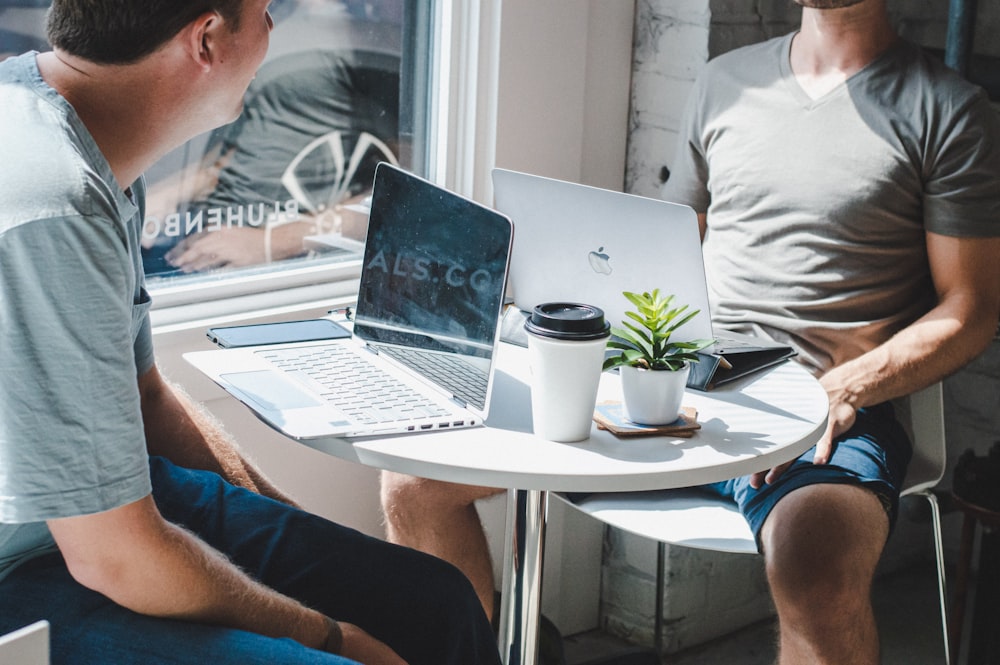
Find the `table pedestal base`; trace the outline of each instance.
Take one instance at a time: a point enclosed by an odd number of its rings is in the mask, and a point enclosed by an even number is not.
[[[508,496],[502,587],[501,611],[498,640],[504,665],[536,665],[542,579],[542,567],[548,492],[536,490],[518,490],[510,489]]]

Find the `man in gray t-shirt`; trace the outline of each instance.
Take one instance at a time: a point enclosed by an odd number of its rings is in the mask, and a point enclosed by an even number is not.
[[[438,559],[373,538],[301,510],[243,457],[235,443],[182,392],[159,375],[155,362],[139,246],[146,196],[142,173],[163,155],[194,136],[238,117],[244,93],[266,53],[271,27],[270,0],[178,0],[156,3],[139,0],[54,0],[47,16],[51,52],[23,54],[0,63],[0,260],[0,635],[41,619],[50,621],[52,663],[73,662],[149,665],[157,663],[269,664],[499,665],[494,633],[467,578]]]
[[[663,198],[693,206],[700,218],[714,322],[722,327],[790,342],[830,395],[830,425],[817,447],[796,461],[761,474],[717,484],[712,488],[735,499],[753,528],[766,559],[769,582],[779,617],[781,662],[878,663],[878,640],[869,602],[871,579],[891,525],[910,450],[888,402],[945,378],[982,352],[994,336],[1000,311],[1000,124],[984,93],[897,37],[889,24],[884,0],[795,0],[804,7],[800,32],[740,49],[709,62],[692,93]]]
[[[888,21],[884,0],[795,0],[804,7],[802,29],[794,35],[740,49],[710,62],[692,93],[664,198],[692,206],[699,213],[715,323],[720,327],[767,336],[793,345],[830,394],[830,426],[816,450],[771,472],[717,484],[712,489],[737,500],[764,551],[782,632],[782,663],[877,663],[877,638],[868,600],[871,577],[896,511],[900,486],[910,454],[910,442],[895,419],[891,401],[941,379],[980,354],[994,336],[1000,311],[1000,131],[984,94],[898,39]],[[382,478],[382,501],[390,539],[437,554],[467,571],[488,610],[494,602],[489,554],[474,502],[497,493],[497,489],[457,485],[387,473]]]

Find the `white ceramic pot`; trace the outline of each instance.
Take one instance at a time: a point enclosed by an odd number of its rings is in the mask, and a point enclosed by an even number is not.
[[[623,407],[625,417],[635,423],[649,425],[662,425],[674,422],[679,416],[690,367],[687,363],[683,368],[677,371],[661,370],[650,370],[625,366],[619,368],[623,393]]]

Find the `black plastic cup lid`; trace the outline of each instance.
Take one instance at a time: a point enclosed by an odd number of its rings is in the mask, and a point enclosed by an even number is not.
[[[537,305],[525,323],[526,331],[536,335],[558,339],[573,340],[589,340],[610,336],[610,324],[605,321],[603,310],[595,306],[578,303],[554,302]]]

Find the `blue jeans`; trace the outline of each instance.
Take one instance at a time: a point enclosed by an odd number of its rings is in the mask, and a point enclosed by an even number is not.
[[[180,468],[163,459],[150,458],[154,498],[165,519],[189,529],[259,581],[334,618],[356,624],[396,650],[411,665],[496,665],[501,661],[492,628],[468,580],[456,568],[432,556],[387,543],[225,483],[216,474]],[[270,638],[235,629],[139,615],[74,582],[59,554],[51,554],[20,565],[0,585],[0,635],[42,618],[51,622],[52,663],[135,665],[174,663],[225,665],[276,665],[295,664],[350,665],[354,661],[306,648],[292,640]]]
[[[898,509],[899,498],[906,469],[912,455],[912,445],[904,429],[896,420],[892,403],[886,402],[875,406],[859,409],[854,425],[836,441],[836,446],[830,461],[824,465],[814,465],[815,446],[801,456],[773,483],[754,490],[750,485],[748,476],[742,477],[703,486],[706,490],[734,501],[750,525],[760,550],[760,532],[767,517],[779,500],[794,490],[808,485],[824,483],[857,485],[868,488],[879,498],[890,519],[890,528],[894,525]]]

